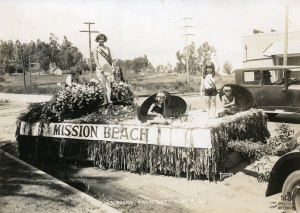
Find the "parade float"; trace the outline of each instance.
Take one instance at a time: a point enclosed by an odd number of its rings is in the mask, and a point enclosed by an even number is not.
[[[124,170],[132,172],[166,175],[178,177],[185,175],[188,179],[200,179],[200,175],[215,180],[215,176],[221,173],[227,172],[228,167],[227,163],[228,159],[227,143],[232,140],[248,140],[265,142],[270,135],[267,128],[266,117],[262,110],[253,109],[253,96],[239,86],[233,87],[233,94],[237,97],[236,102],[239,112],[235,115],[213,120],[207,120],[205,112],[187,106],[184,100],[177,96],[169,96],[166,104],[167,112],[166,116],[170,121],[168,125],[149,125],[145,124],[147,108],[155,96],[151,96],[140,106],[134,103],[133,89],[130,84],[120,82],[112,84],[112,96],[113,104],[103,107],[103,92],[101,84],[95,80],[91,80],[88,84],[64,88],[48,102],[38,103],[30,103],[25,111],[21,112],[18,118],[16,134],[20,159],[37,164],[46,161],[71,160],[75,162],[93,161],[95,167],[103,169]]]

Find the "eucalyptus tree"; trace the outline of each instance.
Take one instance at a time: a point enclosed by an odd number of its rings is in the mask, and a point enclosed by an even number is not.
[[[205,42],[197,48],[197,60],[202,68],[203,68],[206,62],[212,59],[213,56],[214,58],[217,51],[214,47],[214,46],[209,45],[208,42]]]

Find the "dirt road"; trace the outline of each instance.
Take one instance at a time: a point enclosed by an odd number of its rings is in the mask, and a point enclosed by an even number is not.
[[[210,182],[204,178],[200,180],[187,181],[184,177],[183,179],[164,176],[140,175],[127,172],[116,172],[97,170],[92,167],[82,167],[76,168],[72,166],[60,166],[48,168],[48,172],[74,184],[80,179],[80,183],[84,183],[81,190],[91,194],[95,197],[117,209],[124,212],[231,212],[283,212],[277,209],[278,202],[280,202],[280,193],[267,198],[264,195],[267,187],[267,183],[257,183],[258,172],[245,162],[242,162],[228,171],[234,174],[222,181]],[[0,99],[10,99],[9,103],[0,105],[0,114],[1,118],[0,131],[2,144],[14,142],[15,121],[16,117],[21,109],[25,107],[25,101],[42,101],[49,100],[51,96],[29,96],[19,95],[4,94],[0,94]],[[190,106],[197,108],[205,108],[205,100],[198,97],[183,97]],[[275,127],[278,121],[268,123],[270,130],[274,134]],[[299,130],[299,125],[297,122],[291,125]],[[140,99],[136,101],[141,104],[144,99]]]

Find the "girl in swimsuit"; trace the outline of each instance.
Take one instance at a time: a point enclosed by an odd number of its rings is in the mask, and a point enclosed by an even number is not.
[[[99,45],[95,48],[93,52],[94,58],[96,65],[96,74],[98,78],[102,83],[104,87],[103,94],[104,101],[103,105],[105,105],[111,103],[111,90],[112,70],[112,60],[113,62],[111,55],[110,50],[108,47],[104,46],[104,44],[107,40],[107,36],[103,34],[99,34],[94,41],[99,42]]]
[[[151,105],[148,111],[148,115],[153,119],[147,121],[147,124],[168,124],[168,123],[164,117],[163,115],[164,111],[166,96],[164,92],[159,92],[156,97],[156,102]]]
[[[216,98],[217,92],[215,82],[216,84],[215,80],[214,75],[215,77],[215,67],[213,62],[209,61],[207,61],[205,65],[203,74],[204,84],[201,83],[201,87],[203,87],[204,85],[205,91],[206,110],[208,118],[211,119],[211,118],[215,119],[216,107]],[[204,94],[201,94],[201,98],[202,96]]]

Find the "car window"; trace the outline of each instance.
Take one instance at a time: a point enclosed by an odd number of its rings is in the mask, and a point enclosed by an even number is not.
[[[288,86],[292,85],[292,84],[296,85],[300,85],[300,71],[288,71]]]
[[[260,71],[246,71],[242,74],[244,74],[244,84],[249,85],[260,85],[261,79],[261,75]]]
[[[283,85],[284,83],[284,70],[264,70],[263,73],[263,85]]]

